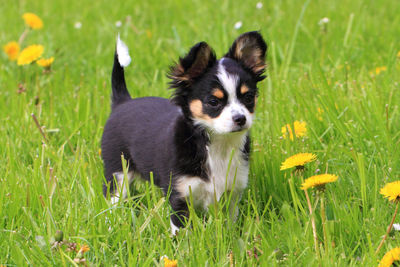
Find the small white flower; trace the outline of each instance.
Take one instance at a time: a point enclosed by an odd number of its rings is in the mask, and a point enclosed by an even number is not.
[[[323,25],[329,23],[330,19],[329,21],[329,18],[325,17],[321,19],[318,23],[319,25]]]
[[[77,29],[81,29],[82,25],[82,23],[81,22],[77,22],[74,24],[74,28]]]
[[[400,231],[400,224],[393,224],[393,226],[394,230],[399,231]]]
[[[258,2],[256,5],[257,10],[258,9],[261,9],[263,6],[262,2]]]
[[[116,27],[118,28],[122,26],[122,22],[120,21],[116,21],[115,24]]]
[[[235,29],[240,29],[242,26],[242,21],[239,21],[235,23],[234,26]]]

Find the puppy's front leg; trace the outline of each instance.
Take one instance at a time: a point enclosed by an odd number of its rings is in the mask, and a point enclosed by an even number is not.
[[[184,226],[187,221],[189,214],[187,203],[185,198],[183,198],[177,194],[171,194],[170,199],[170,203],[174,213],[171,215],[170,220],[171,231],[172,235],[176,235],[180,228],[184,227]]]

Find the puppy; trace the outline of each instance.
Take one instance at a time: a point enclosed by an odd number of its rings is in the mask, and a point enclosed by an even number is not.
[[[171,80],[170,87],[175,90],[171,99],[148,97],[132,99],[127,89],[124,76],[124,68],[131,62],[127,47],[118,37],[112,73],[112,112],[105,126],[101,146],[105,173],[104,196],[110,194],[113,203],[126,196],[127,188],[137,175],[148,181],[152,172],[155,184],[161,188],[166,196],[169,191],[169,201],[173,211],[170,220],[172,234],[176,234],[180,227],[183,227],[188,216],[188,202],[190,194],[194,207],[206,210],[209,205],[219,200],[224,192],[230,192],[232,204],[239,200],[248,183],[250,142],[249,130],[253,123],[255,108],[258,92],[257,83],[264,79],[265,61],[267,46],[259,32],[247,32],[238,37],[223,58],[217,60],[214,52],[206,42],[201,42],[193,46],[187,54],[176,65],[172,67],[168,76]],[[126,159],[128,175],[124,178],[121,155]],[[238,211],[231,204],[230,209],[231,215],[236,216]]]

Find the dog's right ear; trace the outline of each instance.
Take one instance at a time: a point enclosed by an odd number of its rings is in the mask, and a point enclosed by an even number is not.
[[[171,83],[170,81],[171,88],[186,87],[190,86],[193,82],[208,70],[216,61],[216,56],[214,52],[210,46],[205,42],[200,42],[192,47],[189,52],[185,57],[179,59],[179,63],[172,67],[171,68],[168,77],[172,79]]]
[[[248,32],[241,35],[235,40],[225,57],[233,59],[240,63],[240,64],[254,74],[258,81],[264,80],[263,72],[264,73],[266,67],[265,60],[267,49],[267,45],[262,36],[258,31],[254,31],[252,32]]]

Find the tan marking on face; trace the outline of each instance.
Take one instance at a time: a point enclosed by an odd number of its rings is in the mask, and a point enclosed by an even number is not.
[[[206,114],[204,114],[202,110],[203,110],[202,102],[198,99],[194,99],[196,100],[192,100],[189,105],[190,110],[194,118],[196,118],[206,120],[213,120]]]
[[[212,94],[214,96],[220,99],[222,99],[224,96],[224,94],[222,90],[220,89],[215,89]]]
[[[243,94],[247,93],[249,90],[249,89],[246,85],[242,85],[240,89],[240,93]]]

